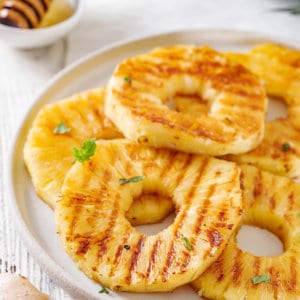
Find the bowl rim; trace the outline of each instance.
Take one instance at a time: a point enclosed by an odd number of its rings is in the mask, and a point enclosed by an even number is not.
[[[56,24],[52,25],[48,27],[38,28],[29,29],[23,28],[18,28],[0,24],[0,31],[6,31],[7,33],[16,34],[23,33],[35,35],[33,34],[39,34],[45,32],[55,31],[65,27],[69,25],[73,25],[80,17],[83,12],[84,6],[84,1],[82,0],[73,0],[74,13],[71,16],[64,20]]]

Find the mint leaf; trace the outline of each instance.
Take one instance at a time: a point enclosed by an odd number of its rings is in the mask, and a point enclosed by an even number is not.
[[[264,282],[268,282],[269,284],[270,280],[270,277],[267,275],[260,275],[258,276],[252,277],[251,279],[253,284],[258,284]]]
[[[64,124],[66,123],[60,122],[57,126],[53,131],[55,134],[62,134],[67,133],[71,131],[71,128],[68,127]]]
[[[75,146],[72,150],[72,153],[76,160],[82,163],[85,161],[89,160],[94,154],[96,149],[96,138],[95,140],[94,138],[84,142],[80,149],[75,148]]]
[[[144,176],[134,176],[136,177],[126,178],[120,178],[119,181],[120,185],[122,185],[133,182],[138,182],[143,180],[144,178]]]

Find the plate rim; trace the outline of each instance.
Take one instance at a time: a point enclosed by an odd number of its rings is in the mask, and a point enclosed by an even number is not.
[[[20,121],[9,148],[8,163],[8,189],[10,217],[14,216],[13,221],[13,225],[26,248],[35,261],[41,268],[56,284],[67,292],[71,296],[75,299],[101,299],[111,299],[104,295],[96,297],[77,285],[77,281],[72,278],[60,265],[55,262],[37,240],[30,231],[23,217],[15,194],[14,179],[16,164],[14,158],[18,149],[17,145],[22,132],[24,129],[26,121],[30,116],[35,115],[35,108],[42,100],[55,86],[61,80],[66,76],[95,58],[103,55],[109,51],[116,50],[124,46],[157,38],[166,37],[173,35],[177,35],[190,34],[194,32],[206,34],[226,33],[229,34],[244,34],[250,37],[278,43],[290,46],[297,48],[298,43],[297,39],[288,39],[265,33],[252,31],[227,28],[192,28],[194,29],[173,30],[160,33],[137,36],[126,39],[106,45],[76,60],[53,76],[36,95],[32,103],[29,107],[24,117]]]

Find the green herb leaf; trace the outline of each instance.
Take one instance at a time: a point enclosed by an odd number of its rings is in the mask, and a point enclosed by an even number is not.
[[[185,246],[188,250],[192,250],[192,247],[190,242],[188,238],[182,235],[181,236],[181,237],[185,244]]]
[[[267,275],[261,275],[253,277],[252,276],[251,280],[253,283],[254,284],[258,284],[264,282],[268,282],[269,284],[270,280],[270,277]]]
[[[124,80],[125,81],[129,84],[131,84],[132,80],[130,76],[126,76],[123,78]]]
[[[284,143],[282,146],[282,150],[285,151],[291,150],[290,149],[291,147],[289,143]]]
[[[132,182],[138,182],[143,180],[144,178],[144,176],[134,176],[136,177],[126,178],[120,178],[119,181],[120,185],[122,185]]]
[[[226,120],[224,121],[228,121],[226,122],[231,123],[231,119],[228,117],[223,118]]]
[[[71,128],[68,127],[62,122],[61,121],[53,131],[56,134],[62,134],[67,133],[71,131]]]
[[[298,213],[298,217],[300,218],[300,213]]]
[[[102,287],[101,291],[100,289],[98,293],[102,293],[109,294],[109,291],[104,287]]]
[[[82,163],[85,161],[89,160],[94,154],[96,149],[96,138],[95,140],[94,138],[84,142],[80,149],[75,148],[75,146],[72,150],[72,153],[76,160],[77,160]]]

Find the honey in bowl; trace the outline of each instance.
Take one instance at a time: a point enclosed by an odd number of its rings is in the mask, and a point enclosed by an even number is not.
[[[0,24],[7,25],[12,27],[28,29],[41,28],[51,26],[61,22],[70,17],[73,13],[73,7],[69,0],[0,0]]]

